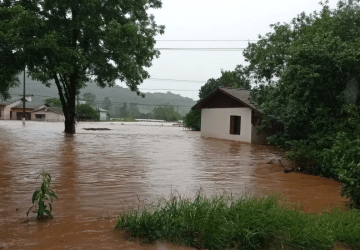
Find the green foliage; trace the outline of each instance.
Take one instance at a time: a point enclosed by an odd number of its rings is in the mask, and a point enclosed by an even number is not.
[[[49,173],[43,170],[42,172],[37,178],[41,176],[42,178],[42,183],[41,188],[37,190],[33,193],[32,200],[32,204],[35,204],[27,211],[27,216],[32,209],[34,213],[37,213],[37,219],[53,218],[52,213],[52,206],[53,200],[54,198],[58,199],[58,198],[55,192],[50,189],[51,181],[51,177]]]
[[[90,106],[94,106],[95,102],[94,104],[96,97],[97,96],[93,93],[87,92],[88,93],[84,93],[83,96],[83,100],[87,102],[86,103],[90,105]]]
[[[95,120],[99,120],[100,118],[99,112],[88,104],[86,103],[87,104],[82,104],[78,105],[77,110],[77,117],[80,119],[86,119]]]
[[[110,112],[112,107],[112,105],[111,101],[109,97],[105,97],[102,103],[102,108]]]
[[[45,103],[53,107],[60,107],[61,109],[62,105],[60,99],[56,98],[49,98],[45,100]]]
[[[201,111],[199,110],[192,110],[186,114],[184,118],[184,126],[193,130],[200,131],[201,127]]]
[[[176,111],[174,106],[166,105],[162,106],[158,106],[153,109],[153,118],[156,119],[168,121],[176,121],[181,120],[182,116],[181,115],[178,111]]]
[[[212,78],[208,80],[204,86],[202,86],[199,92],[199,98],[202,99],[204,98],[221,86],[224,87],[228,87],[245,89],[250,90],[251,88],[251,83],[249,73],[249,71],[241,65],[236,66],[236,67],[234,71],[221,71],[221,76],[217,79]]]
[[[167,200],[162,198],[158,203],[146,206],[140,210],[132,210],[119,216],[115,227],[127,231],[133,237],[140,238],[143,242],[168,241],[202,249],[216,250],[227,249],[332,249],[336,243],[341,242],[360,249],[360,214],[357,210],[347,211],[336,209],[325,211],[319,215],[303,213],[298,205],[288,202],[284,197],[273,194],[266,197],[260,197],[247,195],[237,198],[229,194],[208,198],[200,193],[193,199],[186,199],[178,197],[173,197]]]
[[[359,128],[356,124],[360,124],[359,111],[360,100],[359,96],[360,80],[359,76],[360,44],[360,8],[357,3],[351,6],[342,4],[335,10],[331,10],[327,5],[323,3],[323,9],[310,15],[303,13],[296,18],[289,24],[272,24],[273,31],[264,36],[260,36],[258,43],[250,44],[243,54],[249,63],[248,68],[256,82],[261,84],[253,92],[252,96],[266,116],[262,121],[261,128],[270,128],[275,121],[283,124],[283,130],[267,139],[270,143],[284,147],[289,150],[284,156],[296,161],[300,170],[306,172],[334,178],[344,183],[343,193],[359,206],[358,188],[355,183],[360,177],[356,177],[356,166],[360,163],[359,154],[360,143]]]
[[[148,10],[161,8],[162,4],[160,0],[129,1],[115,0],[110,1],[96,0],[81,1],[77,0],[70,1],[64,0],[53,1],[45,0],[37,1],[7,1],[0,6],[0,44],[6,44],[5,48],[1,47],[1,58],[6,54],[6,62],[9,58],[9,63],[0,63],[0,73],[10,72],[4,75],[5,83],[0,82],[2,86],[9,86],[15,74],[26,67],[30,76],[48,86],[51,80],[55,81],[63,108],[65,117],[65,133],[75,133],[75,99],[77,92],[85,86],[86,82],[93,80],[99,87],[114,86],[116,79],[124,82],[130,89],[139,95],[144,96],[137,87],[150,76],[145,69],[150,67],[153,59],[159,56],[160,52],[154,48],[156,42],[155,37],[164,32],[164,27],[156,24],[154,16],[148,13]]]

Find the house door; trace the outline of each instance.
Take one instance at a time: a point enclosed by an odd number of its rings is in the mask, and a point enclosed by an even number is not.
[[[23,112],[17,112],[17,120],[22,120],[23,116]],[[29,112],[25,112],[25,119],[27,120],[31,120],[31,113]]]

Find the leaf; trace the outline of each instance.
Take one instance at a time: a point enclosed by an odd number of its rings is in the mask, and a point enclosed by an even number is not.
[[[28,218],[28,215],[32,208],[36,206],[37,205],[34,205],[31,207],[30,208],[26,214]]]
[[[40,190],[37,190],[33,193],[32,200],[33,205],[34,203],[38,198],[38,196],[40,192]]]
[[[49,203],[50,213],[52,210],[52,205],[53,204]]]

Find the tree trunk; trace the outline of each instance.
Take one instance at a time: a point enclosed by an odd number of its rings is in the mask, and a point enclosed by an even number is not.
[[[75,124],[76,111],[75,110],[75,91],[74,93],[70,93],[70,95],[68,99],[67,107],[66,108],[66,112],[64,113],[65,117],[65,130],[64,132],[68,134],[74,134],[76,133]]]

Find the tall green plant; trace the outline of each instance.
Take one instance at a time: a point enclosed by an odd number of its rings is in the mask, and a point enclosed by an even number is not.
[[[32,202],[34,205],[28,210],[27,215],[28,217],[28,215],[31,210],[35,213],[37,213],[37,219],[53,218],[52,213],[52,203],[54,198],[58,199],[58,198],[55,192],[50,189],[51,181],[51,175],[43,169],[42,173],[36,178],[42,177],[42,184],[40,188],[34,192],[32,198]]]

